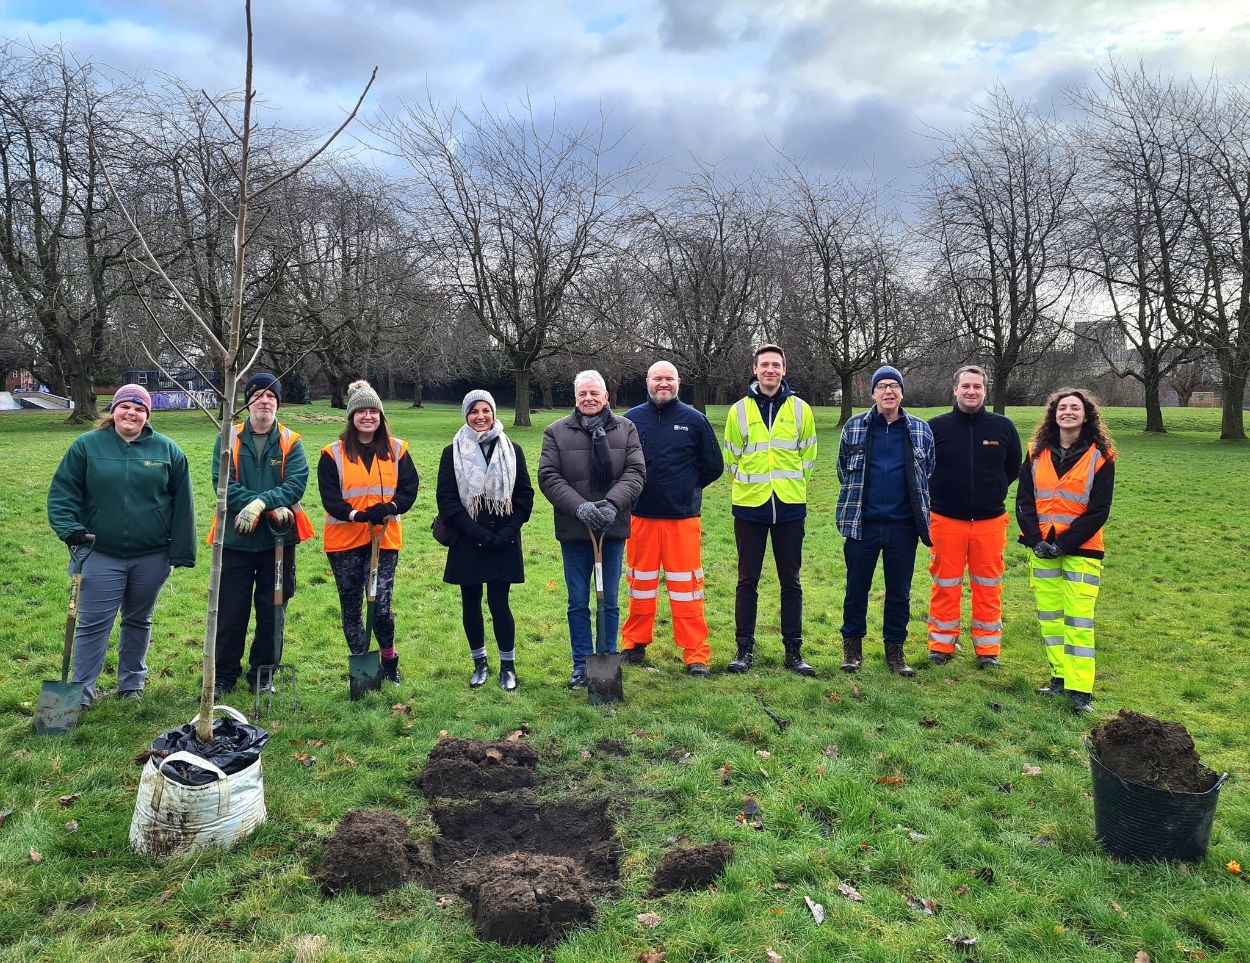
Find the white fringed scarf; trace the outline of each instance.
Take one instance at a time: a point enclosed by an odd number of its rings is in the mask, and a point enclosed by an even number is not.
[[[486,432],[477,432],[467,424],[461,427],[452,441],[453,463],[460,499],[470,517],[475,520],[483,509],[497,515],[509,515],[512,511],[511,497],[516,481],[516,461],[514,448],[505,434],[501,423],[497,421]],[[495,448],[491,459],[487,463],[483,446],[495,440]]]

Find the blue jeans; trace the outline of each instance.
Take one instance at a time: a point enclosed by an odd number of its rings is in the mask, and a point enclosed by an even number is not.
[[[585,668],[587,656],[596,651],[591,626],[590,598],[593,592],[594,568],[594,554],[590,541],[560,542],[568,597],[567,613],[574,669]],[[619,589],[625,540],[606,538],[603,543],[604,598],[599,649],[607,653],[616,653],[619,623]]]
[[[869,593],[879,557],[883,560],[885,587],[883,641],[887,643],[902,643],[906,641],[909,616],[910,589],[914,570],[918,537],[914,524],[906,522],[899,524],[865,523],[861,540],[847,538],[844,543],[844,556],[847,570],[842,635],[847,638],[863,638],[867,632],[866,618]]]

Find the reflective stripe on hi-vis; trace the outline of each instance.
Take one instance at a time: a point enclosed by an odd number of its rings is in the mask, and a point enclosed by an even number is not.
[[[1099,575],[1074,571],[1064,571],[1063,576],[1065,580],[1075,582],[1088,584],[1097,586],[1101,584],[1101,580]]]
[[[957,640],[958,636],[954,635],[938,633],[931,631],[928,634],[929,640],[941,644],[953,643]]]
[[[1095,659],[1095,648],[1091,646],[1068,645],[1064,645],[1064,651],[1065,655],[1083,658]]]
[[[1061,647],[1065,644],[1062,636],[1044,636],[1044,641],[1047,647]]]
[[[973,584],[984,586],[992,586],[1000,584],[1003,580],[1003,576],[989,577],[972,574],[970,578]]]
[[[1049,621],[1059,619],[1063,617],[1063,610],[1038,610],[1037,615],[1038,621]]]
[[[630,588],[628,592],[629,597],[640,599],[652,599],[657,597],[658,593],[658,589],[641,590]]]
[[[766,483],[772,480],[773,474],[753,474],[740,471],[737,466],[731,464],[729,471],[734,478],[742,482],[750,484]]]
[[[977,636],[974,640],[976,644],[983,646],[990,644],[1001,644],[1002,637],[1001,634],[991,634],[993,635]]]
[[[695,575],[694,571],[674,571],[664,570],[664,577],[667,582],[675,581],[682,582],[690,581],[694,579]]]
[[[641,580],[659,579],[659,570],[644,571],[626,568],[626,576]]]
[[[1039,525],[1053,524],[1058,523],[1070,525],[1078,516],[1065,513],[1040,513],[1038,516]]]
[[[1037,569],[1033,569],[1033,574],[1035,578],[1059,578],[1063,572],[1058,568],[1050,569]]]
[[[804,470],[791,470],[773,469],[770,476],[773,479],[782,479],[801,480],[805,478]]]
[[[945,588],[961,586],[963,581],[962,575],[957,577],[949,578],[940,578],[931,575],[931,581],[938,586]]]
[[[944,621],[930,618],[929,622],[937,629],[942,630],[958,630],[961,624],[960,620]]]
[[[979,629],[987,631],[997,631],[1001,632],[1003,625],[1001,620],[990,622],[979,621],[974,619],[972,625],[973,629]]]
[[[1064,616],[1064,625],[1075,628],[1083,628],[1094,629],[1094,618],[1088,618],[1069,616]]]
[[[683,602],[701,600],[704,596],[703,590],[698,590],[691,592],[675,592],[670,590],[668,594],[670,601],[677,602]]]

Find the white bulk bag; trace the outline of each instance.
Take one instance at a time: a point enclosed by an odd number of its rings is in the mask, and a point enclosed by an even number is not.
[[[178,751],[162,759],[150,757],[145,765],[139,786],[129,839],[133,850],[156,859],[165,859],[212,847],[231,848],[266,820],[261,759],[239,772],[228,775],[209,761],[191,752]],[[167,764],[183,760],[218,776],[215,782],[200,786],[187,786],[169,777],[162,771]],[[219,709],[246,725],[248,719],[229,706],[214,706],[214,715]]]

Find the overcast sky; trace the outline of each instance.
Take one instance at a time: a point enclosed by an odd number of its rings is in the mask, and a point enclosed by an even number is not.
[[[256,87],[285,126],[333,128],[349,108],[375,63],[381,68],[367,110],[394,109],[429,92],[441,102],[505,109],[527,94],[544,111],[555,105],[571,121],[603,107],[618,130],[627,130],[629,150],[682,167],[692,154],[742,170],[771,164],[770,141],[814,166],[876,171],[881,179],[909,180],[932,147],[930,128],[952,128],[988,86],[1000,81],[1015,95],[1050,102],[1064,86],[1084,79],[1110,55],[1172,71],[1239,79],[1250,73],[1250,3],[1245,0],[1037,0],[663,0],[255,0]],[[64,42],[77,58],[96,60],[137,76],[164,70],[211,91],[241,86],[242,2],[217,0],[0,0],[0,36],[43,43]]]

